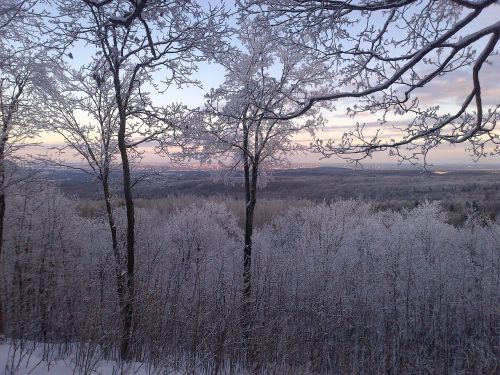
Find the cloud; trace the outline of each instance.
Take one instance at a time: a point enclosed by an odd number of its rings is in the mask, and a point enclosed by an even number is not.
[[[458,106],[462,104],[464,100],[471,91],[473,86],[471,67],[458,70],[437,78],[416,92],[415,96],[417,96],[423,105],[438,105]],[[498,72],[500,63],[500,56],[495,56],[489,59],[490,64],[485,64],[480,72],[480,80],[483,105],[487,107],[492,107],[500,104],[500,77]]]

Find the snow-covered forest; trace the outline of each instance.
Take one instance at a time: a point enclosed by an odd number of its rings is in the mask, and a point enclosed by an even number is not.
[[[358,166],[382,152],[396,162],[428,168],[430,155],[447,144],[463,146],[475,161],[498,158],[499,77],[497,70],[500,8],[495,0],[326,1],[280,0],[197,1],[135,0],[0,0],[0,373],[11,374],[431,374],[497,374],[500,370],[500,224],[469,206],[464,224],[452,225],[438,202],[421,202],[411,209],[381,210],[366,199],[287,203],[263,222],[258,221],[260,194],[277,169],[289,168],[291,157],[339,158]],[[241,189],[241,218],[220,198],[179,199],[174,210],[150,203],[146,209],[137,204],[137,186],[155,177],[144,160],[153,152],[171,166],[192,163],[214,171],[214,178]],[[100,210],[83,216],[79,197],[65,194],[46,176],[53,168],[75,170],[88,175],[97,189]]]
[[[389,369],[394,373],[494,373],[498,360],[498,326],[500,291],[499,225],[471,215],[462,229],[446,224],[437,204],[427,204],[406,212],[377,212],[363,201],[341,201],[291,210],[254,233],[253,262],[253,303],[251,346],[254,358],[271,373],[382,373]],[[208,202],[203,206],[187,207],[166,217],[155,211],[137,210],[136,292],[133,341],[130,348],[135,360],[153,366],[173,369],[177,364],[179,373],[216,373],[217,369],[237,373],[243,348],[240,329],[241,299],[241,253],[242,233],[234,218],[223,205]],[[111,358],[120,342],[121,328],[117,307],[115,268],[105,220],[79,218],[74,202],[52,189],[43,189],[35,195],[28,191],[18,195],[10,202],[6,226],[4,270],[9,336],[28,343],[16,349],[28,356],[32,349],[31,342],[49,343],[46,358],[58,358],[69,353],[78,342],[76,363],[88,371],[100,360]],[[116,212],[117,228],[123,228],[125,211]],[[121,231],[117,234],[122,241],[126,235]]]

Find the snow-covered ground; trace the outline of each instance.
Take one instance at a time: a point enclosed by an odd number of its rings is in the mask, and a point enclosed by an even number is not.
[[[193,364],[192,360],[182,359],[172,360],[167,364],[155,367],[140,362],[124,363],[103,359],[102,353],[96,350],[95,346],[86,346],[80,343],[66,345],[62,344],[44,344],[29,342],[5,343],[0,341],[0,375],[189,375],[206,375],[214,373],[213,369],[202,368],[199,361]],[[253,372],[246,371],[234,363],[232,369],[221,367],[219,374],[229,374],[248,375]],[[264,370],[263,375],[268,374]]]
[[[136,363],[121,365],[114,361],[100,360],[90,354],[87,358],[78,357],[81,353],[63,357],[55,355],[54,351],[40,344],[35,347],[31,344],[22,350],[15,346],[6,343],[0,345],[0,375],[67,375],[71,374],[114,375],[124,374],[137,375],[150,375],[164,373],[175,375],[182,374],[176,371],[164,372],[150,368],[140,363]]]

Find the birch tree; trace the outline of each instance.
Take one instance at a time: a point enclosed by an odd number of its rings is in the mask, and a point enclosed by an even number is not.
[[[135,273],[135,221],[132,172],[130,162],[130,151],[140,143],[153,140],[167,130],[168,124],[166,111],[158,109],[152,102],[145,100],[144,93],[150,89],[162,93],[171,85],[183,86],[194,83],[190,76],[196,69],[196,63],[221,50],[220,36],[224,29],[225,12],[219,7],[204,8],[199,3],[192,1],[176,3],[161,0],[147,1],[106,0],[102,1],[82,0],[77,2],[67,1],[60,6],[60,12],[63,17],[60,24],[62,32],[77,35],[77,40],[93,47],[99,62],[96,67],[96,73],[101,76],[110,74],[118,117],[117,144],[122,168],[123,186],[127,220],[126,227],[126,296],[124,305],[123,334],[120,352],[122,359],[129,359],[133,328],[135,291],[134,281]],[[138,107],[134,101],[133,97],[139,97],[142,101]]]

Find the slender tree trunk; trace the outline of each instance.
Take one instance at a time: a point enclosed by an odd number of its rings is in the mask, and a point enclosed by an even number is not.
[[[135,282],[134,278],[135,274],[135,219],[134,204],[132,194],[130,167],[124,139],[119,141],[120,152],[122,157],[123,179],[123,185],[127,219],[127,256],[126,260],[127,272],[127,291],[124,306],[123,336],[121,346],[121,358],[125,360],[130,359],[130,343],[132,336],[132,329],[135,289]]]
[[[125,308],[125,302],[123,276],[124,276],[123,269],[123,263],[120,254],[116,225],[114,218],[113,209],[111,203],[111,196],[109,186],[109,176],[107,172],[102,178],[102,185],[108,220],[112,242],[112,248],[115,261],[115,275],[117,292],[119,304],[119,309],[121,314],[124,314]]]
[[[113,209],[111,203],[111,196],[109,188],[109,180],[107,176],[104,176],[102,182],[103,191],[107,214],[108,222],[109,227],[112,241],[112,247],[113,253],[115,260],[115,270],[117,287],[117,291],[119,300],[120,308],[121,310],[123,307],[124,298],[123,291],[123,268],[122,260],[120,254],[117,234],[116,223],[115,224]]]
[[[6,206],[5,194],[3,188],[4,171],[3,170],[3,161],[0,161],[1,164],[0,169],[0,338],[5,335],[5,318],[3,302],[3,282],[4,280],[2,270],[2,258],[3,242],[4,222]]]
[[[113,71],[113,78],[115,93],[115,97],[119,115],[119,130],[117,135],[119,152],[121,159],[123,179],[123,190],[126,209],[126,216],[127,220],[126,231],[127,244],[126,249],[126,288],[125,299],[123,309],[123,321],[122,334],[120,348],[120,358],[125,361],[131,359],[130,346],[132,340],[134,311],[135,289],[135,217],[134,204],[132,192],[132,181],[126,139],[127,116],[122,91],[119,65]]]
[[[255,162],[250,166],[246,160],[244,167],[245,183],[245,198],[246,203],[245,228],[245,240],[243,256],[243,315],[242,319],[243,325],[243,334],[245,349],[247,352],[250,348],[253,315],[252,292],[252,242],[254,213],[256,202],[257,172],[257,165]]]
[[[132,187],[130,165],[127,150],[125,134],[126,124],[126,119],[123,108],[120,108],[120,129],[118,135],[118,144],[122,162],[123,182],[123,189],[126,209],[127,223],[126,233],[127,241],[126,263],[127,271],[127,281],[126,279],[127,291],[124,306],[124,316],[122,338],[120,353],[122,359],[126,360],[130,359],[130,345],[132,337],[132,328],[134,309],[135,287],[135,218],[134,205],[132,193]],[[121,96],[117,99],[121,102]]]
[[[4,140],[1,141],[0,148],[0,338],[5,335],[5,315],[3,301],[3,296],[4,288],[3,283],[4,279],[2,270],[3,270],[2,264],[3,262],[2,256],[3,252],[4,222],[5,218],[6,205],[5,192],[5,175]]]
[[[18,99],[22,96],[26,82],[26,79],[21,79],[17,84],[17,93],[12,94],[12,99],[8,107],[6,112],[4,112],[4,108],[1,109],[1,113],[3,120],[1,131],[0,146],[0,337],[4,336],[6,331],[5,322],[5,312],[2,299],[3,293],[3,282],[4,278],[2,272],[3,239],[4,235],[4,225],[6,205],[5,192],[5,151],[7,143],[9,140],[9,132],[14,114],[17,110]],[[0,93],[3,94],[3,89]]]

